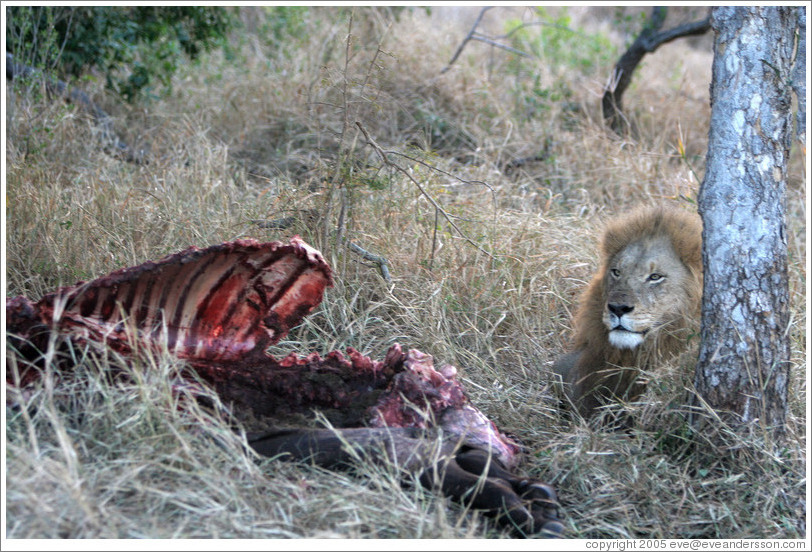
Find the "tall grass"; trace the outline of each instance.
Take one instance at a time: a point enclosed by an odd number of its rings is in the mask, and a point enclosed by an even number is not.
[[[801,156],[793,151],[788,197],[793,367],[787,440],[780,451],[730,433],[704,437],[689,433],[683,409],[691,382],[691,352],[666,367],[633,412],[638,423],[626,434],[604,430],[561,412],[548,387],[549,364],[566,346],[576,296],[596,267],[595,236],[604,218],[642,202],[670,202],[692,209],[706,149],[711,51],[684,43],[669,44],[648,58],[624,100],[639,132],[632,138],[618,138],[601,125],[598,97],[614,58],[601,51],[585,61],[539,50],[537,59],[523,59],[474,41],[447,73],[439,74],[476,17],[477,9],[435,7],[430,15],[423,10],[304,8],[286,30],[266,8],[242,8],[243,30],[232,37],[230,54],[214,53],[177,75],[173,95],[129,108],[106,96],[100,83],[82,83],[110,111],[126,141],[149,146],[149,164],[132,165],[108,156],[98,147],[93,122],[78,108],[21,92],[7,96],[7,294],[35,298],[55,288],[179,250],[247,236],[270,241],[298,233],[322,250],[338,275],[322,306],[273,351],[323,352],[352,346],[378,359],[394,341],[430,353],[440,362],[455,364],[474,404],[528,447],[523,471],[557,486],[568,532],[572,537],[742,537],[799,538],[805,534],[806,317],[805,178]],[[399,484],[390,469],[374,467],[355,476],[250,456],[241,433],[221,412],[203,409],[176,386],[178,365],[170,358],[146,358],[129,367],[113,356],[77,350],[73,377],[54,379],[24,400],[11,393],[7,414],[7,537],[247,537],[504,537],[489,520],[470,514],[423,488]],[[611,18],[586,8],[572,8],[570,25],[604,40],[619,55],[626,40]],[[537,14],[516,7],[490,10],[482,29],[494,36]],[[342,237],[388,259],[392,282],[383,281],[377,267],[347,249]],[[355,121],[361,125],[400,169],[382,165],[374,149],[366,144]],[[294,226],[278,231],[256,223],[297,216]],[[526,44],[538,43],[547,28],[527,27]],[[113,365],[132,374],[125,382],[104,376]]]

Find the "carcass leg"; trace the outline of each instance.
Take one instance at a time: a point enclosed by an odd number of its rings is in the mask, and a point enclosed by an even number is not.
[[[455,455],[455,462],[461,469],[478,477],[484,473],[489,481],[502,484],[495,488],[516,496],[523,509],[505,507],[511,522],[520,531],[530,533],[540,533],[552,537],[560,537],[563,533],[563,526],[559,520],[557,495],[551,486],[537,480],[519,477],[505,469],[486,451],[479,449],[471,449]],[[507,499],[492,493],[480,500],[484,504],[476,507],[487,509],[489,500],[504,500],[507,506]],[[490,508],[499,508],[499,502],[491,502]],[[516,500],[511,497],[509,502],[516,505]],[[529,511],[530,519],[525,514]]]
[[[540,533],[545,536],[560,537],[564,527],[558,520],[556,495],[552,488],[538,481],[518,477],[506,470],[485,451],[478,449],[458,451],[455,442],[440,442],[413,428],[353,428],[332,430],[326,429],[279,430],[249,437],[249,443],[254,450],[264,456],[311,461],[325,468],[347,468],[361,461],[379,461],[385,459],[396,462],[406,472],[418,475],[420,483],[427,488],[439,488],[444,495],[496,517],[500,523],[521,535]]]

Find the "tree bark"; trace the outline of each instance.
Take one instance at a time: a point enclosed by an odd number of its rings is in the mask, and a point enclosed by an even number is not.
[[[790,78],[798,17],[795,7],[714,7],[711,25],[715,32],[714,55],[711,90],[711,119],[706,173],[698,195],[699,211],[703,220],[703,257],[705,277],[702,311],[701,344],[694,382],[699,396],[718,413],[723,422],[736,426],[769,428],[775,437],[782,435],[786,417],[790,351],[787,335],[789,317],[785,198],[786,176],[791,137],[791,95]]]
[[[805,158],[806,152],[806,44],[806,6],[800,6],[796,8],[798,20],[798,42],[794,65],[792,72],[792,84],[798,104],[798,111],[796,115],[796,137],[803,149]]]

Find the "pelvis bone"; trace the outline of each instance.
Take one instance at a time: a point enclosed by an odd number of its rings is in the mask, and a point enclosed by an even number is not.
[[[513,475],[520,453],[518,444],[500,432],[490,420],[469,401],[451,365],[435,369],[432,357],[414,349],[404,352],[398,344],[391,347],[382,361],[371,359],[354,350],[277,359],[265,352],[322,301],[325,289],[333,284],[332,271],[319,252],[295,237],[288,243],[241,240],[201,249],[192,247],[163,259],[116,271],[99,279],[61,288],[35,302],[21,296],[6,300],[8,342],[18,358],[26,359],[22,372],[7,370],[8,385],[35,386],[40,376],[38,365],[52,335],[79,345],[105,345],[128,357],[141,348],[173,354],[210,385],[233,410],[249,410],[253,417],[275,419],[288,415],[321,412],[333,427],[322,429],[277,428],[248,436],[250,446],[260,454],[313,461],[331,469],[351,464],[361,448],[367,461],[392,460],[427,486],[495,516],[519,535],[561,536],[555,491],[547,484]]]

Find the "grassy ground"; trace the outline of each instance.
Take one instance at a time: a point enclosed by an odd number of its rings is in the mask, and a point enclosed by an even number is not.
[[[149,164],[133,165],[103,153],[92,121],[78,108],[22,91],[7,96],[6,195],[7,294],[36,298],[55,287],[162,256],[191,245],[202,246],[247,236],[270,241],[298,233],[322,251],[337,273],[337,284],[319,308],[276,351],[321,352],[352,346],[377,359],[396,341],[457,366],[472,400],[503,429],[519,436],[530,451],[522,470],[557,487],[569,535],[580,538],[802,538],[805,534],[806,411],[805,178],[799,153],[793,152],[788,193],[793,376],[787,442],[777,451],[756,437],[690,435],[682,411],[690,381],[691,353],[666,368],[635,410],[638,425],[628,433],[604,431],[561,413],[548,388],[549,364],[566,346],[574,300],[596,265],[595,234],[603,218],[643,202],[670,202],[692,210],[706,151],[711,56],[707,40],[676,42],[647,57],[624,100],[637,129],[635,137],[620,138],[603,129],[599,110],[600,90],[628,39],[622,19],[611,9],[569,8],[574,33],[549,26],[528,26],[512,35],[515,47],[538,54],[531,60],[472,41],[449,71],[441,73],[479,12],[471,7],[391,12],[379,9],[342,10],[310,7],[274,41],[268,29],[278,20],[262,8],[243,9],[244,28],[231,39],[231,58],[218,52],[177,74],[172,95],[130,107],[104,95],[100,81],[82,85],[116,118],[123,139],[149,150]],[[132,368],[132,381],[112,384],[99,375],[117,358],[90,358],[77,350],[77,378],[55,384],[51,376],[23,409],[6,409],[7,537],[111,537],[340,537],[455,538],[504,536],[492,524],[418,487],[401,486],[385,467],[355,476],[246,456],[242,435],[217,416],[171,393],[169,382],[178,367],[168,358],[145,359]],[[483,18],[483,32],[505,35],[516,21],[539,21],[539,15],[520,8],[496,8]],[[392,280],[336,242],[336,227],[355,243],[388,259]],[[385,167],[361,134],[357,121],[400,168]],[[273,231],[255,223],[295,215],[294,227]],[[451,217],[456,229],[430,203],[429,196]],[[554,23],[565,12],[549,9],[547,23]]]

